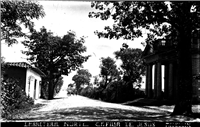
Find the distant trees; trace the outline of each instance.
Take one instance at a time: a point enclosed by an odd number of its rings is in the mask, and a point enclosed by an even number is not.
[[[74,33],[69,31],[67,34],[62,37],[54,36],[52,32],[47,32],[46,28],[42,27],[39,31],[32,31],[30,36],[28,36],[30,40],[23,41],[23,44],[30,50],[22,52],[24,53],[28,56],[29,56],[28,60],[30,60],[33,64],[44,72],[47,76],[44,81],[48,86],[48,99],[52,99],[54,94],[54,91],[57,86],[55,85],[57,85],[62,74],[67,75],[72,71],[77,69],[82,66],[82,62],[83,63],[90,57],[88,56],[83,56],[82,53],[86,51],[86,47],[83,45],[85,41],[84,38],[76,39],[76,37]]]
[[[18,43],[17,42],[16,38],[23,37],[27,36],[27,33],[23,31],[22,32],[23,27],[28,28],[29,31],[32,31],[34,28],[34,21],[33,23],[32,19],[39,19],[40,17],[44,17],[45,14],[42,6],[37,3],[33,1],[22,0],[18,1],[10,0],[4,0],[0,2],[1,4],[1,41],[4,40],[9,45],[16,43]]]
[[[80,93],[80,89],[82,85],[89,85],[90,84],[90,80],[92,76],[90,72],[86,69],[80,69],[77,71],[77,75],[76,73],[72,78],[72,79],[76,85],[77,92]]]
[[[117,65],[116,65],[114,60],[112,58],[108,57],[106,58],[101,58],[100,72],[100,76],[103,78],[103,82],[102,87],[104,87],[104,89],[107,85],[108,84],[111,82],[120,78],[120,74],[117,68]]]
[[[123,71],[123,80],[126,81],[130,82],[131,84],[133,83],[137,83],[139,86],[142,80],[142,78],[141,76],[145,74],[145,67],[142,57],[141,59],[142,54],[142,50],[141,49],[137,49],[129,48],[129,46],[128,45],[124,43],[120,49],[119,51],[114,52],[115,55],[118,60],[119,58],[122,62],[121,67]]]
[[[144,97],[144,92],[140,91],[139,87],[140,89],[142,78],[142,74],[143,76],[145,72],[145,68],[142,58],[141,60],[141,56],[142,52],[141,49],[137,49],[129,48],[128,44],[123,44],[120,50],[114,52],[115,56],[117,59],[122,61],[122,63],[119,68],[117,67],[116,62],[112,57],[101,58],[100,71],[100,72],[99,76],[93,76],[94,78],[93,86],[95,87],[87,86],[88,87],[82,89],[80,94],[84,96],[91,97],[91,98],[100,99],[104,101],[113,102],[119,103],[132,100],[137,98],[140,97]]]

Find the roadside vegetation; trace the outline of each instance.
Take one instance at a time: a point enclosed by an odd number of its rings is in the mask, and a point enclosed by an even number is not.
[[[77,71],[77,75],[76,73],[72,78],[73,82],[75,83],[70,83],[70,87],[72,85],[76,87],[72,87],[77,90],[79,95],[85,96],[91,98],[100,100],[108,102],[119,103],[121,103],[134,100],[134,99],[143,98],[145,97],[145,92],[141,89],[142,77],[145,73],[145,67],[143,61],[141,57],[142,53],[141,49],[135,49],[131,48],[126,44],[124,43],[120,49],[119,50],[119,51],[114,52],[116,58],[116,60],[115,59],[109,57],[105,58],[101,58],[100,73],[100,74],[96,76],[92,76],[89,71],[85,69],[81,69]],[[117,59],[118,60],[122,62],[120,66],[121,67],[117,67],[116,62]],[[95,78],[93,82],[91,82],[91,77]]]
[[[34,99],[26,95],[25,91],[21,88],[19,83],[18,80],[9,77],[3,76],[3,75],[5,71],[6,67],[6,65],[3,58],[1,58],[1,104],[0,102],[1,117],[5,119],[13,119],[30,110],[35,107],[41,106],[40,104],[34,105]]]

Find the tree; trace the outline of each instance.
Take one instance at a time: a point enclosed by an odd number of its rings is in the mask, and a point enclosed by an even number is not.
[[[142,51],[141,49],[137,49],[129,48],[127,44],[124,43],[120,49],[121,50],[117,51],[114,53],[117,59],[120,59],[122,61],[121,68],[122,68],[124,72],[124,76],[123,77],[126,82],[130,82],[130,84],[135,83],[137,83],[137,85],[140,85],[142,78],[141,76],[144,75],[145,71],[145,67],[143,61],[141,57],[142,55]]]
[[[34,21],[33,23],[32,19],[39,19],[40,17],[44,17],[45,14],[42,6],[37,3],[36,2],[23,0],[19,1],[9,0],[7,1],[3,0],[5,1],[1,1],[1,41],[4,40],[6,41],[8,45],[12,45],[13,43],[17,43],[17,42],[16,38],[23,37],[25,37],[27,33],[26,33],[22,30],[23,26],[31,31],[32,31],[34,26]]]
[[[97,86],[99,86],[99,79],[98,75],[94,76],[93,75],[94,79],[93,84]]]
[[[72,80],[75,82],[77,91],[78,91],[79,94],[80,90],[81,85],[89,85],[90,83],[90,79],[92,75],[91,74],[87,69],[81,69],[77,71],[77,74],[72,77]]]
[[[1,78],[3,78],[3,74],[5,73],[5,60],[4,59],[6,58],[2,57],[1,58],[1,62],[0,60],[1,64]]]
[[[33,64],[44,72],[47,76],[45,80],[48,86],[48,99],[53,99],[54,91],[61,75],[67,75],[72,71],[77,69],[82,66],[82,62],[83,63],[90,57],[88,56],[83,56],[82,53],[86,51],[86,47],[83,45],[85,41],[83,37],[79,38],[81,39],[76,39],[76,37],[74,33],[70,31],[65,35],[61,38],[62,37],[54,36],[52,32],[47,32],[46,28],[42,27],[44,28],[41,28],[39,32],[38,32],[34,30],[29,37],[29,40],[23,41],[22,43],[30,50],[22,52],[24,53],[28,56],[29,56],[28,60],[30,60]]]
[[[106,58],[101,58],[100,73],[100,75],[103,79],[104,84],[105,85],[101,86],[105,88],[107,85],[108,84],[113,81],[120,78],[119,74],[119,70],[118,72],[117,67],[114,60],[112,58],[108,57]]]
[[[55,90],[54,94],[55,94],[59,93],[63,85],[63,77],[61,75],[58,80],[56,85],[55,86]]]
[[[95,17],[104,20],[111,18],[115,21],[112,27],[106,26],[103,32],[96,31],[96,34],[100,37],[110,38],[111,39],[113,38],[120,39],[118,38],[131,39],[142,36],[142,29],[145,29],[149,31],[147,42],[148,43],[157,38],[163,38],[168,35],[172,37],[172,40],[177,39],[178,70],[179,74],[178,89],[178,99],[175,106],[174,110],[172,114],[177,115],[187,115],[192,114],[191,106],[192,88],[192,75],[191,52],[190,54],[192,33],[198,28],[200,28],[200,3],[192,1],[184,2],[156,2],[144,1],[146,2],[138,1],[134,1],[132,2],[92,2],[91,7],[96,8],[99,12],[90,12],[88,17]]]

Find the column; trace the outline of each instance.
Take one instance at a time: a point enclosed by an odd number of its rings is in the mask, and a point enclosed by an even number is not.
[[[169,79],[169,65],[167,64],[165,64],[165,68],[164,77],[164,95],[165,99],[168,99],[169,87],[168,89]]]
[[[149,76],[148,81],[148,98],[152,98],[152,65],[149,65],[148,68],[148,78]]]
[[[155,64],[154,69],[154,98],[157,98],[157,64]]]
[[[169,75],[168,73],[169,77],[168,85],[168,89],[169,93],[168,91],[168,97],[169,99],[173,99],[173,65],[171,62],[169,65]]]
[[[157,99],[161,99],[162,95],[162,77],[161,68],[161,64],[159,61],[157,64],[157,79],[156,77],[157,85]]]
[[[145,85],[145,91],[146,97],[148,97],[148,93],[149,81],[149,71],[148,73],[149,69],[149,65],[147,65],[146,68],[146,85],[145,83],[146,87]]]

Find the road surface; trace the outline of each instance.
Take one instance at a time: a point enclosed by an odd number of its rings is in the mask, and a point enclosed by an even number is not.
[[[173,117],[169,116],[169,115],[173,110],[173,108],[168,108],[165,106],[157,107],[150,106],[152,107],[142,107],[130,106],[119,104],[109,103],[91,99],[81,96],[76,95],[68,96],[67,95],[65,91],[61,91],[56,97],[55,99],[51,100],[44,100],[40,99],[35,102],[37,104],[43,105],[42,106],[35,108],[34,108],[30,111],[24,114],[21,114],[17,119],[16,117],[16,121],[23,121],[21,122],[28,121],[26,122],[33,121],[150,121],[148,122],[157,121],[189,121],[200,122],[200,118],[191,118],[179,116]]]

